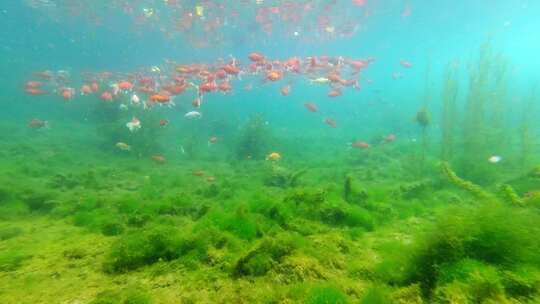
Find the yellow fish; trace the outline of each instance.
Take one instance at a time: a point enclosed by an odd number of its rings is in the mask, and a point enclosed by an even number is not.
[[[116,142],[116,147],[121,150],[124,151],[129,151],[131,150],[131,146],[123,142],[118,142],[117,144]]]
[[[270,154],[266,156],[266,160],[271,161],[278,161],[280,160],[282,156],[278,153],[277,152],[274,152],[270,153]]]
[[[204,15],[204,7],[200,5],[197,5],[195,8],[195,12],[198,17],[203,17]]]

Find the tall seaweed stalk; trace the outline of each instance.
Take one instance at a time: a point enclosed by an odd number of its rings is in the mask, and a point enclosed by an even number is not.
[[[477,66],[472,68],[470,72],[469,86],[464,116],[463,129],[463,153],[460,163],[460,168],[464,176],[477,182],[488,182],[491,178],[489,165],[486,160],[491,154],[503,155],[508,146],[508,140],[506,124],[507,110],[505,106],[507,86],[507,65],[501,57],[492,55],[490,43],[488,42],[481,47],[480,58]]]
[[[424,167],[426,155],[429,147],[429,140],[428,127],[431,121],[429,110],[429,106],[432,98],[431,93],[430,81],[431,67],[431,61],[428,56],[428,62],[426,67],[425,76],[425,83],[422,109],[417,113],[416,120],[422,128],[422,144],[421,159],[422,167]]]
[[[458,82],[457,78],[458,66],[457,62],[448,64],[445,74],[445,81],[443,89],[442,100],[441,129],[442,133],[441,148],[441,159],[445,161],[449,161],[452,159],[454,151],[454,146],[455,126],[457,110]]]
[[[524,102],[523,111],[521,116],[520,135],[520,140],[521,150],[520,161],[522,170],[526,170],[530,160],[531,153],[533,146],[532,125],[534,121],[535,105],[538,101],[537,91],[535,86],[528,100]]]

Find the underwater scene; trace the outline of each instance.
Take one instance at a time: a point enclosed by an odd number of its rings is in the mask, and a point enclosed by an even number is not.
[[[417,304],[424,303],[540,303],[540,20],[540,1],[530,0],[425,1],[415,0],[5,0],[0,3],[0,304],[308,303]]]

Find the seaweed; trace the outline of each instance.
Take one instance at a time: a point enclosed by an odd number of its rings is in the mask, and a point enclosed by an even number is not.
[[[251,250],[236,262],[233,271],[233,276],[238,277],[250,275],[251,276],[261,276],[266,274],[270,270],[278,265],[284,257],[292,253],[296,246],[295,245],[292,239],[284,237],[276,237],[274,238],[265,238]]]
[[[450,63],[446,69],[445,80],[442,96],[442,101],[441,130],[442,134],[441,147],[441,159],[445,161],[449,161],[453,158],[455,150],[454,143],[455,145],[455,125],[457,118],[457,106],[458,84],[457,75],[458,63]]]
[[[485,191],[479,186],[473,183],[460,178],[451,168],[447,162],[441,162],[441,169],[444,176],[454,185],[468,192],[478,199],[487,200],[492,200],[493,196],[489,193]]]
[[[348,202],[348,203],[360,205],[364,204],[368,198],[367,190],[361,188],[354,180],[351,176],[346,176],[344,184],[343,195],[344,200]]]
[[[248,121],[240,128],[235,150],[236,158],[240,160],[250,159],[259,160],[264,159],[267,153],[268,153],[273,141],[272,135],[262,115],[255,115],[250,117]]]
[[[325,304],[329,303],[338,304],[344,304],[349,303],[346,295],[340,290],[338,288],[329,286],[330,287],[316,287],[311,290],[308,295],[305,303],[310,304]]]

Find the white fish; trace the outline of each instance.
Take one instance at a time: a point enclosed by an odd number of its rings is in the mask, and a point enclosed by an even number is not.
[[[323,77],[318,77],[320,78],[311,79],[309,80],[311,84],[325,84],[330,82],[331,81],[327,78]]]
[[[500,162],[502,159],[502,157],[497,155],[494,155],[488,158],[488,160],[489,162],[494,164]]]
[[[140,98],[135,94],[132,95],[130,100],[133,105],[139,105],[140,103]]]
[[[138,131],[141,127],[141,123],[140,120],[135,117],[133,117],[133,118],[130,122],[126,123],[126,127],[130,130],[130,132]]]
[[[119,108],[121,111],[125,111],[128,110],[128,106],[124,104],[120,104],[119,107]]]
[[[202,117],[202,114],[200,112],[196,111],[191,111],[187,113],[183,116],[186,118],[189,119],[198,119]]]
[[[114,96],[118,95],[119,91],[120,92],[119,86],[118,88],[118,84],[114,83],[115,84],[111,84],[110,86],[112,90],[113,95],[116,95]]]

